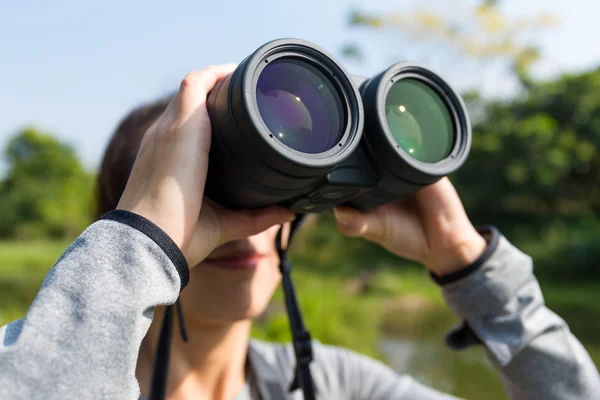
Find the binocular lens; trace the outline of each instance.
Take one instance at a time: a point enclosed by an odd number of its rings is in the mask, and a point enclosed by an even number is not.
[[[427,163],[436,163],[446,158],[449,154],[454,144],[454,127],[450,113],[447,106],[438,93],[421,81],[414,79],[401,79],[393,84],[388,93],[385,103],[386,120],[394,138],[402,149],[415,159]]]
[[[337,145],[344,133],[346,116],[344,104],[338,91],[327,76],[318,68],[307,62],[292,58],[280,58],[269,63],[261,72],[258,78],[256,93],[256,98],[259,112],[263,121],[270,131],[273,137],[292,149],[300,152],[314,154],[326,152]]]

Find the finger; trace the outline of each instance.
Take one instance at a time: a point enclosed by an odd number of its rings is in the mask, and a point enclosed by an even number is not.
[[[439,181],[417,192],[415,196],[416,197],[420,215],[426,226],[433,224],[445,229],[450,229],[453,224],[468,219],[463,205],[454,187],[448,178],[444,178]]]
[[[182,81],[180,85],[180,89],[178,94],[179,118],[186,120],[192,116],[198,107],[204,104],[208,94],[213,88],[218,81],[235,70],[236,64],[225,64],[223,65],[211,66],[207,67],[202,70],[189,73]]]
[[[334,212],[336,217],[338,230],[346,236],[363,238],[381,245],[394,254],[416,260],[422,259],[422,250],[426,241],[418,218],[407,202],[398,201],[381,206],[363,213],[347,207],[335,207]]]
[[[352,237],[362,237],[371,240],[376,240],[382,237],[385,228],[379,213],[373,211],[364,213],[349,207],[339,206],[333,209],[336,220],[338,230],[344,235]]]
[[[415,197],[422,208],[423,207],[434,210],[450,210],[454,211],[463,209],[462,203],[454,187],[448,178],[446,177],[437,182],[424,188],[416,193]]]
[[[277,206],[257,210],[247,211],[233,211],[223,209],[219,210],[222,232],[222,241],[224,242],[241,239],[260,233],[273,226],[282,224],[291,221],[295,218],[295,214],[288,209]]]
[[[418,229],[419,221],[410,202],[404,201],[399,201],[383,205],[365,212],[361,212],[355,209],[343,206],[339,206],[334,209],[338,230],[345,235],[355,237],[361,237],[384,244],[383,242],[394,240],[398,231],[414,232]]]

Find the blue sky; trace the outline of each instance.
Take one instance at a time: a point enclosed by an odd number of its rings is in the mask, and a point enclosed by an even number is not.
[[[226,0],[197,1],[111,1],[95,2],[73,1],[7,1],[0,3],[0,146],[21,127],[32,124],[73,144],[88,167],[96,168],[110,134],[122,116],[135,105],[162,95],[174,89],[186,72],[209,64],[239,61],[264,42],[278,37],[296,37],[314,42],[337,55],[345,41],[354,38],[370,46],[370,54],[390,51],[389,44],[345,26],[351,8],[380,11],[413,7],[414,0],[354,2],[346,0],[250,1]],[[561,25],[539,37],[544,60],[535,67],[536,75],[546,77],[561,72],[590,68],[600,64],[600,48],[594,39],[600,36],[600,24],[596,21],[600,11],[600,2],[585,0],[558,1],[550,0],[504,0],[505,13],[515,17],[535,14],[541,10],[551,12],[559,18]],[[376,57],[367,64],[347,63],[352,73],[371,74],[384,67],[384,57]],[[460,88],[466,84],[459,74],[452,74],[452,83]],[[437,6],[448,2],[432,0],[418,3]],[[495,82],[486,82],[486,90],[496,91]],[[435,68],[444,75],[444,64],[440,63]],[[469,4],[470,0],[451,0],[460,4]]]

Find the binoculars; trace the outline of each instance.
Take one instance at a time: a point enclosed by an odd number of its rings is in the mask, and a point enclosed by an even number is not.
[[[297,39],[281,39],[266,43],[240,63],[237,69],[218,83],[207,98],[207,106],[212,126],[212,140],[205,193],[212,200],[226,207],[248,209],[280,204],[299,214],[323,211],[341,204],[364,210],[408,197],[420,189],[457,170],[467,158],[471,143],[471,129],[465,106],[459,95],[436,73],[417,63],[398,63],[370,78],[350,75],[334,57],[314,44]]]

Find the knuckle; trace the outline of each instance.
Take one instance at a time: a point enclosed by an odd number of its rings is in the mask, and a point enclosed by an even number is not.
[[[189,88],[193,88],[199,84],[202,80],[202,75],[204,72],[204,70],[200,71],[194,71],[187,73],[181,82],[180,88],[183,89]]]
[[[193,86],[197,80],[196,75],[193,71],[192,73],[188,73],[182,80],[180,86],[180,90],[184,90]]]

